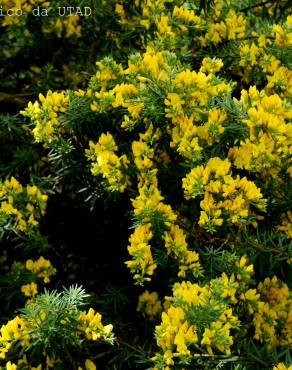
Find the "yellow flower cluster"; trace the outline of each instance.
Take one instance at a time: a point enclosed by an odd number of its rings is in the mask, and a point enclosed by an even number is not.
[[[25,266],[27,270],[32,272],[36,277],[42,279],[45,284],[50,282],[50,276],[54,275],[56,273],[56,269],[54,268],[49,260],[46,260],[42,255],[38,260],[34,261],[30,259],[26,261],[26,262]]]
[[[165,246],[167,251],[167,255],[171,254],[175,256],[173,257],[178,260],[179,264],[179,268],[178,277],[186,277],[186,272],[191,272],[193,276],[198,276],[200,272],[199,254],[196,252],[188,249],[188,245],[186,241],[186,237],[182,229],[178,225],[172,224],[166,232],[164,233],[163,238],[165,242]]]
[[[290,365],[285,365],[284,363],[280,363],[276,365],[274,365],[272,370],[292,370],[292,365],[288,366]]]
[[[290,301],[288,301],[288,289],[286,285],[278,282],[282,289],[271,289],[270,279],[266,279],[264,283],[259,284],[258,289],[250,289],[251,278],[253,274],[253,265],[248,262],[247,256],[243,255],[234,262],[230,277],[224,271],[220,277],[211,280],[203,285],[195,284],[188,281],[173,284],[173,296],[165,298],[168,303],[161,315],[161,324],[157,326],[155,333],[158,345],[162,351],[153,358],[157,369],[168,369],[172,366],[189,362],[197,355],[199,345],[200,353],[204,350],[211,356],[218,351],[230,355],[232,346],[235,341],[238,327],[245,325],[249,328],[259,322],[258,328],[262,329],[262,324],[265,320],[265,325],[272,324],[268,317],[264,316],[260,319],[257,315],[261,315],[257,309],[260,303],[269,296],[269,303],[273,302],[275,312],[279,312],[277,328],[281,331],[278,338],[285,339],[290,333],[291,317]],[[246,323],[247,315],[253,315],[251,321]],[[277,281],[276,277],[272,279],[274,288]],[[281,297],[285,297],[282,304]],[[285,314],[283,311],[286,305]],[[234,334],[231,334],[232,329]]]
[[[132,199],[132,204],[134,208],[134,214],[137,219],[142,223],[152,222],[157,223],[163,223],[168,226],[175,221],[177,217],[170,205],[167,205],[162,202],[164,198],[163,197],[157,186],[151,184],[150,186],[144,185],[139,188],[139,195],[134,199]]]
[[[254,42],[251,45],[247,42],[241,44],[240,51],[240,61],[239,65],[243,67],[251,67],[257,64],[259,58],[262,53],[262,49],[257,46]]]
[[[137,98],[138,91],[135,85],[131,84],[123,83],[115,86],[112,91],[114,95],[115,98],[112,103],[112,106],[116,108],[117,107],[122,107],[127,108],[128,112],[132,115],[133,118],[138,118],[142,109],[143,109],[144,105],[144,103],[140,101],[138,97]]]
[[[263,92],[259,92],[255,87],[250,87],[249,91],[243,90],[239,101],[234,100],[238,106],[247,111],[248,117],[242,122],[246,127],[248,134],[248,138],[240,143],[240,145],[229,149],[229,157],[237,168],[246,170],[258,173],[262,176],[276,176],[286,165],[292,149],[291,143],[292,135],[292,129],[288,121],[292,116],[288,103],[276,94],[268,96]]]
[[[0,26],[4,27],[7,26],[14,25],[19,26],[23,24],[25,20],[25,16],[31,13],[32,9],[38,6],[42,8],[48,8],[50,4],[50,1],[44,0],[2,0],[1,5],[3,8],[4,15],[8,9],[10,14],[5,15],[3,21],[0,22]],[[21,9],[21,14],[20,12]]]
[[[124,70],[111,59],[107,58],[98,63],[98,71],[89,85],[98,91],[77,92],[79,96],[93,97],[95,101],[91,102],[91,110],[102,112],[106,109],[123,107],[129,111],[120,125],[126,130],[133,130],[145,106],[144,97],[151,84],[155,81],[165,81],[168,87],[169,82],[176,84],[183,90],[187,84],[190,96],[194,89],[200,89],[200,94],[205,94],[202,90],[207,89],[207,94],[202,97],[204,104],[210,97],[227,91],[231,88],[220,81],[213,81],[211,75],[207,76],[202,72],[197,73],[189,71],[187,78],[181,71],[171,78],[170,71],[175,62],[173,55],[165,51],[157,51],[152,47],[148,47],[144,55],[135,55],[129,59],[128,67]],[[162,130],[155,127],[151,119],[146,118],[142,120],[147,131],[139,134],[139,140],[133,140],[131,146],[134,164],[138,179],[138,196],[132,202],[134,209],[134,215],[142,225],[134,233],[130,239],[129,253],[134,260],[126,262],[137,279],[143,279],[148,275],[152,275],[156,265],[153,259],[150,246],[148,243],[153,235],[146,237],[142,236],[154,226],[160,224],[167,228],[165,236],[172,240],[181,238],[178,226],[169,230],[171,224],[175,222],[176,216],[170,206],[163,203],[163,197],[158,187],[157,170],[159,147],[158,143],[162,134]],[[125,155],[118,157],[115,153],[118,149],[111,133],[101,135],[97,144],[89,143],[90,148],[87,152],[87,156],[92,160],[92,173],[96,175],[101,174],[107,181],[108,190],[124,191],[130,182],[125,170],[130,164]],[[205,141],[210,143],[217,140],[217,138],[225,130],[221,125],[225,118],[226,114],[218,109],[213,109],[208,112],[206,124],[198,130]],[[198,271],[197,253],[188,251],[186,242],[178,243],[173,257],[179,260],[180,273],[183,277],[186,270]],[[123,76],[123,83],[117,83],[117,79]],[[168,98],[175,98],[175,93],[169,93]],[[173,111],[174,100],[168,104]],[[170,241],[167,245],[168,252],[175,249],[169,249]],[[214,86],[208,87],[208,80]],[[144,225],[148,223],[152,225]]]
[[[154,262],[151,250],[151,247],[148,243],[151,239],[153,235],[151,231],[151,226],[148,222],[147,224],[142,224],[136,227],[133,233],[129,239],[130,244],[128,247],[128,251],[130,255],[133,259],[125,262],[127,266],[133,274],[133,278],[139,283],[141,284],[145,281],[151,281],[150,277],[153,273],[157,266],[156,262]]]
[[[117,64],[111,57],[107,57],[102,60],[103,61],[98,61],[96,62],[97,70],[96,75],[92,77],[91,82],[92,83],[96,86],[100,86],[101,87],[101,91],[105,91],[108,86],[109,86],[110,82],[118,78],[120,74],[121,74],[123,70],[121,64]],[[92,109],[95,110],[93,105]]]
[[[135,77],[137,86],[141,92],[152,80],[157,80],[163,82],[168,79],[168,73],[170,70],[170,58],[176,58],[173,54],[168,51],[164,50],[157,50],[153,45],[148,45],[145,52],[141,54],[134,54],[128,61],[128,68],[124,70],[124,74],[130,77]]]
[[[20,26],[24,27],[27,21],[27,17],[34,9],[35,11],[34,15],[41,14],[41,17],[46,18],[53,6],[52,1],[44,0],[3,0],[1,3],[2,6],[3,18],[0,23],[0,27],[16,26],[20,27]],[[82,37],[81,27],[80,23],[81,19],[79,15],[71,14],[72,15],[63,17],[59,16],[54,18],[47,23],[45,21],[42,27],[42,31],[44,34],[53,33],[59,38],[63,37],[67,38],[71,38],[74,36],[78,38]],[[27,29],[24,28],[24,34],[27,36],[31,35],[30,34]]]
[[[183,21],[185,24],[189,24],[193,23],[199,25],[201,21],[201,18],[195,14],[194,10],[187,9],[187,8],[182,6],[178,7],[176,4],[173,9],[172,15],[173,17]],[[182,28],[183,30],[185,29],[183,28]]]
[[[26,261],[25,266],[26,271],[31,271],[32,275],[29,279],[34,280],[28,283],[21,286],[21,291],[25,296],[29,298],[26,303],[28,304],[33,302],[34,297],[38,294],[38,280],[42,280],[44,285],[50,282],[50,277],[56,273],[56,269],[52,265],[50,261],[45,259],[42,255],[38,260],[34,261],[30,259]]]
[[[154,154],[154,149],[147,144],[158,140],[160,136],[160,130],[154,131],[151,123],[144,134],[140,134],[140,141],[132,141],[132,150],[134,157],[134,162],[138,171],[138,184],[139,194],[132,202],[134,209],[134,215],[141,223],[130,237],[130,245],[128,248],[129,254],[133,257],[133,261],[127,261],[126,264],[134,274],[134,278],[138,280],[139,284],[151,279],[145,275],[152,275],[154,270],[157,266],[152,257],[151,246],[147,243],[152,239],[151,224],[154,228],[162,222],[166,230],[163,237],[167,251],[167,255],[172,254],[174,258],[178,260],[179,266],[179,276],[185,276],[185,271],[190,270],[196,275],[199,271],[198,254],[189,250],[182,230],[174,223],[176,219],[176,215],[172,210],[170,206],[163,203],[163,198],[158,188],[157,171],[153,162]]]
[[[206,73],[213,73],[213,74],[220,71],[220,70],[223,66],[223,61],[219,58],[214,57],[214,58],[211,59],[210,57],[205,57],[202,61],[202,65],[200,69],[201,72]]]
[[[280,67],[275,69],[271,75],[267,75],[267,80],[268,82],[267,87],[267,91],[269,91],[274,92],[274,91],[278,92],[280,96],[289,99],[292,93],[292,71],[286,67],[282,66]]]
[[[129,21],[132,22],[136,22],[142,26],[147,30],[150,28],[151,24],[155,24],[161,14],[164,15],[163,11],[167,2],[167,1],[164,0],[160,1],[152,0],[148,0],[140,4],[141,6],[141,12],[140,16],[136,17],[132,17],[134,18]]]
[[[156,175],[157,170],[153,168],[155,168],[153,161],[154,155],[154,149],[149,146],[145,141],[141,140],[137,141],[132,141],[132,150],[134,158],[134,162],[136,167],[139,172],[138,176],[140,185],[148,185],[155,184],[157,180],[155,175]]]
[[[292,212],[290,211],[288,211],[286,216],[282,222],[282,224],[278,226],[277,225],[277,230],[283,232],[288,238],[292,239]]]
[[[112,332],[113,326],[110,324],[104,326],[101,321],[102,317],[98,312],[95,312],[93,308],[90,308],[87,313],[81,313],[79,317],[79,321],[80,323],[78,328],[80,332],[84,333],[85,337],[89,340],[96,341],[102,339],[111,344],[114,342],[114,335]]]
[[[166,52],[161,52],[155,53],[152,48],[148,48],[146,53],[143,56],[143,60],[138,60],[135,64],[130,61],[129,64],[129,68],[124,72],[127,74],[135,74],[139,84],[136,86],[132,84],[124,84],[118,85],[112,90],[116,97],[112,105],[115,107],[121,106],[126,107],[131,115],[134,119],[139,117],[141,111],[144,106],[143,97],[143,91],[147,85],[147,83],[151,83],[152,79],[166,80],[168,78],[167,73],[170,67],[165,61],[167,54]],[[138,71],[144,74],[150,74],[151,78],[142,77],[141,75],[137,75]],[[129,116],[125,119],[129,122]],[[128,99],[124,100],[126,96]],[[124,124],[126,127],[126,122]]]
[[[86,150],[86,154],[91,161],[91,171],[94,176],[102,175],[103,178],[106,179],[107,185],[108,190],[113,191],[118,191],[123,192],[126,188],[129,183],[129,179],[126,173],[129,163],[128,159],[126,155],[119,156],[115,153],[118,149],[113,137],[110,133],[106,133],[101,135],[98,142],[95,145],[91,140],[89,144],[89,149]]]
[[[255,328],[255,333],[254,337],[261,342],[266,342],[270,347],[275,346],[291,346],[292,342],[292,300],[291,293],[287,285],[279,280],[275,275],[272,279],[267,278],[258,285],[257,289],[260,296],[257,302],[257,306],[253,315],[253,321]],[[249,309],[253,312],[253,307]]]
[[[201,106],[205,106],[213,96],[224,96],[231,91],[231,84],[226,83],[214,75],[222,67],[222,61],[216,59],[212,61],[206,57],[203,61],[201,71],[197,72],[188,70],[181,71],[180,65],[176,65],[176,58],[174,54],[164,50],[156,50],[154,46],[148,46],[145,53],[132,56],[128,62],[128,68],[124,69],[110,58],[106,58],[100,62],[97,62],[98,70],[90,82],[90,88],[86,92],[79,90],[75,95],[93,97],[90,108],[94,111],[103,112],[111,108],[126,108],[128,112],[121,125],[125,130],[133,130],[142,115],[155,109],[149,102],[149,94],[156,86],[162,82],[165,96],[164,100],[166,117],[171,118],[173,125],[169,127],[172,137],[171,147],[176,147],[179,153],[189,159],[196,158],[202,146],[211,145],[219,140],[220,136],[224,131],[222,124],[226,117],[226,113],[218,108],[204,111]],[[30,116],[36,123],[34,134],[38,141],[49,141],[54,134],[54,130],[58,128],[58,121],[54,113],[51,121],[47,119],[41,125],[37,123],[39,112],[39,105],[37,101],[34,105],[30,102],[23,114]],[[60,112],[64,111],[68,102],[66,97],[64,107]],[[123,77],[123,83],[117,83],[117,79]],[[149,123],[146,119],[146,125],[149,129]],[[58,133],[62,135],[62,126]],[[177,92],[172,92],[174,85]],[[202,120],[207,122],[202,125]],[[208,74],[202,72],[208,70]]]
[[[69,97],[66,93],[62,92],[59,93],[57,92],[48,91],[46,96],[39,94],[39,101],[29,102],[27,108],[19,113],[23,115],[29,117],[35,123],[35,127],[32,131],[36,141],[39,142],[49,143],[53,139],[57,129],[59,129],[60,123],[58,119],[58,112],[64,113],[69,103]]]
[[[255,339],[266,342],[270,346],[276,346],[280,345],[287,346],[291,345],[291,327],[292,323],[291,308],[291,294],[287,286],[274,276],[272,279],[266,278],[263,283],[259,283],[257,289],[249,289],[253,269],[253,265],[249,265],[246,256],[242,256],[239,261],[235,262],[234,271],[229,278],[224,272],[219,278],[213,279],[203,286],[186,281],[173,284],[173,297],[166,297],[170,303],[169,307],[162,314],[161,324],[156,327],[157,344],[162,349],[162,353],[158,353],[153,359],[157,364],[163,365],[165,369],[183,359],[191,358],[199,343],[205,347],[208,353],[212,355],[214,349],[230,355],[230,347],[234,343],[230,331],[238,327],[239,318],[232,313],[242,305],[237,302],[246,302],[247,312],[239,310],[240,315],[245,318],[248,313],[252,316],[252,323],[255,328]]]
[[[281,60],[277,58],[273,51],[276,46],[281,53],[284,47],[289,48],[292,44],[291,38],[292,33],[291,31],[292,17],[289,15],[283,25],[277,24],[272,25],[266,32],[259,34],[253,31],[250,35],[250,40],[245,40],[239,43],[239,66],[244,67],[239,71],[237,71],[244,81],[248,83],[252,81],[254,83],[263,80],[267,82],[266,91],[271,94],[276,92],[282,97],[287,97],[291,96],[292,87],[291,78],[291,70],[285,66]],[[272,41],[270,36],[273,32],[276,40]]]
[[[22,346],[23,347],[27,346],[29,340],[29,336],[26,325],[23,320],[20,316],[16,316],[13,320],[8,321],[7,325],[2,325],[0,332],[1,333],[0,340],[0,358],[5,359],[7,353],[12,346],[15,341],[20,341]]]
[[[173,80],[173,82],[178,91],[182,94],[185,100],[188,101],[189,108],[196,108],[204,106],[208,103],[210,98],[214,96],[223,96],[227,93],[231,91],[232,85],[225,82],[216,76],[212,73],[206,74],[201,71],[197,72],[186,69],[178,73]],[[204,64],[202,67],[204,68]]]
[[[220,277],[217,282],[213,281],[209,284],[202,286],[186,281],[179,283],[175,283],[173,287],[173,297],[169,297],[170,305],[168,309],[162,313],[162,321],[160,325],[156,326],[156,336],[158,346],[162,349],[163,353],[155,356],[153,360],[165,366],[175,365],[177,360],[181,358],[190,360],[195,351],[197,344],[201,344],[206,349],[209,354],[213,354],[212,347],[224,353],[230,354],[230,348],[233,343],[233,339],[230,332],[233,329],[238,327],[238,321],[237,317],[233,315],[232,309],[224,301],[224,286]]]
[[[248,262],[249,263],[248,259],[246,255],[243,255],[238,262],[237,260],[235,264],[236,270],[236,279],[240,281],[242,286],[249,282],[250,279],[254,272],[252,263],[249,266]]]
[[[47,315],[44,311],[40,311],[37,317],[34,317],[34,320],[29,321],[20,316],[16,316],[13,320],[8,321],[8,323],[2,326],[0,330],[0,359],[5,359],[7,353],[19,344],[23,348],[29,348],[30,341],[37,335],[36,330],[36,326],[40,325],[45,320]],[[83,312],[80,312],[78,319],[77,336],[84,335],[87,340],[99,341],[102,340],[113,345],[115,338],[112,332],[112,326],[111,324],[104,326],[101,321],[101,315],[90,308],[87,313]],[[46,363],[46,369],[53,368],[55,363],[60,362],[60,358],[51,358],[44,352]],[[28,354],[18,360],[18,365],[25,365],[27,369],[30,362],[27,359]],[[95,369],[93,362],[88,359],[85,362],[85,369],[87,370]],[[41,364],[37,367],[28,367],[31,369],[42,370],[42,366]],[[60,323],[64,325],[65,321]]]
[[[248,25],[246,18],[241,14],[231,9],[230,3],[225,4],[222,0],[215,1],[212,5],[212,9],[207,16],[202,10],[200,14],[196,14],[189,3],[185,2],[177,2],[166,0],[148,0],[138,4],[140,11],[132,15],[125,10],[124,6],[120,3],[116,4],[115,11],[119,18],[118,22],[121,26],[122,30],[127,29],[136,30],[144,27],[148,32],[153,29],[154,40],[150,35],[147,45],[157,42],[166,49],[171,50],[175,50],[179,53],[179,48],[183,53],[190,44],[192,40],[204,47],[212,43],[216,45],[220,42],[227,40],[235,40],[243,37]],[[121,48],[118,34],[114,39],[118,48]],[[141,40],[142,45],[145,43]]]
[[[21,292],[27,297],[34,297],[38,292],[38,287],[36,283],[32,282],[21,286]]]
[[[173,81],[177,92],[169,92],[165,100],[165,116],[171,119],[172,125],[170,128],[171,138],[170,147],[175,148],[179,154],[187,159],[195,162],[201,158],[200,152],[206,147],[211,145],[219,141],[224,129],[222,125],[226,118],[226,113],[218,108],[214,108],[207,110],[202,107],[207,105],[211,98],[215,96],[225,96],[231,89],[231,85],[227,84],[216,77],[212,74],[220,69],[221,65],[220,61],[212,61],[205,58],[199,72],[186,70],[178,73]],[[211,72],[207,74],[202,71]]]
[[[16,232],[20,231],[23,232],[28,232],[37,226],[42,215],[44,215],[47,201],[47,195],[41,193],[41,191],[34,185],[28,185],[24,188],[14,177],[6,180],[2,183],[0,181],[0,214],[7,222],[6,228],[10,228]]]
[[[140,224],[136,227],[134,232],[129,239],[131,244],[128,248],[129,254],[133,257],[133,261],[127,261],[126,264],[130,269],[138,283],[141,284],[145,281],[149,281],[157,265],[152,256],[151,247],[148,243],[153,237],[151,230],[152,226],[154,229],[162,227],[166,229],[163,236],[164,241],[167,254],[171,256],[178,261],[179,269],[178,276],[185,276],[187,271],[191,271],[196,277],[199,273],[200,269],[200,265],[198,261],[199,257],[197,253],[189,250],[184,233],[175,222],[177,217],[169,205],[162,203],[163,198],[160,193],[157,187],[153,185],[143,185],[139,190],[139,196],[132,200],[135,217],[139,220]]]
[[[52,20],[50,24],[50,25],[43,27],[42,29],[44,33],[50,33],[54,32],[57,36],[59,38],[64,37],[69,38],[73,36],[75,36],[78,38],[82,37],[80,21],[80,17],[77,15],[69,15],[71,16],[61,17],[59,16],[56,20]]]
[[[147,289],[146,291],[142,293],[139,297],[139,299],[137,309],[138,312],[141,312],[148,316],[150,320],[154,320],[162,311],[162,305],[157,292],[152,292],[150,293]]]
[[[287,47],[291,47],[292,43],[292,17],[290,14],[283,26],[276,24],[273,25],[273,30],[275,34],[275,45],[276,45],[282,48]]]
[[[210,231],[215,231],[216,227],[222,225],[224,221],[230,222],[234,224],[239,224],[247,221],[248,216],[252,214],[250,207],[251,203],[261,210],[265,210],[265,202],[260,191],[254,183],[255,182],[248,181],[246,177],[240,178],[237,174],[236,179],[232,177],[230,169],[231,164],[228,159],[223,160],[217,157],[212,157],[205,166],[199,166],[192,169],[182,181],[184,193],[186,199],[194,199],[198,196],[204,195],[204,199],[200,202],[201,210],[199,224],[203,226]]]
[[[233,10],[229,10],[225,18],[219,22],[210,23],[210,27],[204,36],[201,36],[200,39],[202,46],[207,46],[210,42],[216,45],[221,42],[225,40],[234,40],[239,39],[243,37],[247,26],[247,21],[243,15],[237,13]],[[219,1],[216,2],[219,3]]]
[[[53,368],[55,363],[60,362],[52,360],[49,356],[46,356],[46,364],[44,368],[42,364],[40,364],[37,366],[31,366],[28,362],[27,356],[25,355],[23,355],[23,357],[17,361],[17,364],[13,363],[10,361],[9,360],[6,364],[6,370],[11,370],[22,369],[24,368],[30,370],[40,370],[45,369],[47,370]]]

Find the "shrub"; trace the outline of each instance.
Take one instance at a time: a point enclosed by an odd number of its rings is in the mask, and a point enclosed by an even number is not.
[[[105,272],[115,262],[121,268],[126,265],[132,277],[132,283],[119,281],[120,274],[105,277],[119,288],[120,296],[109,286],[97,300],[93,291],[91,296],[105,318],[114,323],[115,342],[111,324],[103,326],[100,315],[92,307],[87,313],[79,311],[86,293],[77,286],[59,293],[55,290],[37,294],[36,280],[41,277],[33,262],[27,263],[34,279],[18,279],[20,291],[30,298],[20,315],[2,326],[2,353],[7,368],[33,366],[93,369],[97,348],[87,342],[101,339],[111,344],[108,368],[197,369],[289,369],[291,337],[291,294],[289,287],[291,256],[291,73],[288,51],[291,44],[291,17],[287,13],[288,2],[220,1],[207,2],[161,1],[144,2],[92,2],[93,9],[101,11],[86,22],[82,17],[40,19],[40,39],[52,41],[64,34],[63,54],[73,45],[70,68],[77,73],[82,70],[92,74],[91,78],[74,79],[74,72],[68,76],[64,67],[62,79],[48,78],[48,82],[41,78],[45,71],[30,67],[40,81],[38,95],[21,108],[16,118],[5,117],[2,134],[15,138],[23,133],[24,141],[33,148],[33,166],[24,159],[14,171],[2,164],[3,179],[0,189],[0,210],[2,235],[9,257],[13,259],[15,246],[24,254],[33,252],[37,243],[56,259],[60,256],[57,247],[71,255],[86,253],[81,244],[75,252],[71,246],[51,245],[54,240],[48,220],[58,214],[57,193],[65,205],[73,204],[91,220],[101,221],[110,209],[109,222],[119,210],[118,221],[129,242],[112,245],[106,240],[98,252],[101,260],[106,256]],[[2,27],[18,32],[36,26],[30,16],[30,5],[25,2],[25,16],[22,20],[3,18]],[[17,157],[9,144],[5,143],[12,166]],[[27,271],[19,263],[11,270],[24,277]],[[88,36],[97,29],[107,31],[99,37]],[[87,50],[78,64],[78,48]],[[47,9],[59,3],[52,1],[42,5]],[[51,215],[44,215],[47,199]],[[52,275],[56,270],[49,264],[45,267]],[[30,88],[36,77],[28,75]],[[94,279],[93,273],[88,270],[88,280]],[[97,60],[94,68],[92,54]]]

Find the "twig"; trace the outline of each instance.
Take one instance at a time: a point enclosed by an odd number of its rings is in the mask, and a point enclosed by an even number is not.
[[[244,12],[251,9],[261,6],[262,6],[269,3],[273,2],[273,0],[268,0],[266,1],[265,1],[251,5],[245,8],[239,10],[239,11]]]
[[[111,353],[111,350],[106,350],[108,351],[105,351],[96,355],[94,358],[94,360],[96,360],[107,355]]]
[[[117,341],[119,345],[125,346],[129,348],[138,353],[149,360],[148,355],[144,352],[135,347],[120,339],[117,340]]]
[[[280,250],[276,248],[274,248],[266,249],[260,246],[259,244],[254,243],[250,245],[252,246],[252,247],[263,252],[267,253],[271,252],[276,254],[280,254],[287,257],[290,257],[288,253]]]
[[[23,103],[24,101],[25,100],[21,98],[23,98],[35,95],[35,93],[29,93],[13,94],[9,94],[4,92],[0,92],[0,102],[8,102],[10,101],[18,103]]]

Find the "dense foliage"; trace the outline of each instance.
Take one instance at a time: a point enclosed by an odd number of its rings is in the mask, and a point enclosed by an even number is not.
[[[90,0],[65,2],[57,0],[2,0],[0,5],[1,75],[0,109],[0,236],[1,240],[0,277],[1,322],[0,337],[0,368],[5,369],[146,369],[161,370],[182,369],[291,370],[292,316],[291,277],[292,246],[291,175],[292,132],[291,119],[292,74],[291,69],[292,17],[289,13],[289,1],[217,0],[211,1],[151,0],[141,1]],[[72,14],[63,16],[64,6],[74,6]]]

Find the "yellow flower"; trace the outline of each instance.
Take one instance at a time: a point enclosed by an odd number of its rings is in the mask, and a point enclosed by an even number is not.
[[[291,330],[292,328],[292,318],[291,314],[292,300],[288,286],[279,280],[275,275],[272,279],[268,278],[258,284],[257,290],[260,295],[257,305],[252,311],[254,315],[253,317],[253,321],[255,328],[255,333],[254,337],[261,342],[265,341],[269,347],[278,345],[285,346],[291,344],[292,340]]]
[[[27,260],[25,265],[26,269],[30,271],[36,275],[38,277],[43,279],[44,283],[46,283],[50,282],[50,276],[54,275],[56,271],[54,267],[52,266],[50,261],[45,259],[42,255],[38,260],[34,261],[29,259],[30,260]]]
[[[244,300],[253,301],[255,301],[259,299],[260,295],[258,293],[257,295],[257,290],[255,289],[250,289],[244,293],[241,294],[240,298]]]
[[[10,362],[12,361],[10,361],[6,363],[6,370],[16,370],[17,369],[17,365],[12,363]]]
[[[147,290],[139,296],[139,300],[137,308],[138,313],[139,312],[143,312],[148,316],[149,316],[150,320],[153,320],[156,316],[160,314],[162,310],[162,306],[158,296],[158,292],[151,292],[151,293]]]
[[[173,17],[178,18],[186,22],[191,23],[195,23],[199,25],[201,22],[201,18],[198,16],[196,16],[194,10],[191,10],[186,8],[182,6],[181,7],[175,6],[172,13]]]
[[[34,297],[38,292],[37,288],[37,284],[33,282],[30,283],[25,285],[22,285],[21,287],[21,291],[25,296],[30,297]]]
[[[60,124],[58,120],[58,113],[64,113],[69,105],[69,97],[63,91],[59,93],[57,92],[53,92],[49,90],[45,97],[43,94],[39,94],[39,101],[32,103],[30,101],[26,109],[20,112],[22,115],[30,117],[35,124],[35,126],[32,132],[37,142],[41,142],[48,143],[54,138],[58,131]],[[66,20],[66,22],[71,22],[74,20]],[[74,18],[74,16],[67,18]]]
[[[280,363],[276,365],[274,365],[272,370],[292,370],[292,365],[289,366],[288,364],[287,367],[284,363]]]
[[[201,65],[200,71],[206,73],[215,73],[219,71],[223,67],[223,63],[221,59],[219,58],[215,58],[205,57],[202,62],[202,67]]]
[[[108,190],[113,191],[118,191],[123,192],[126,188],[129,183],[129,179],[126,172],[129,162],[127,156],[123,155],[119,157],[114,153],[118,148],[112,135],[108,131],[107,134],[101,134],[99,140],[96,144],[91,141],[89,143],[89,149],[86,150],[86,155],[91,161],[91,171],[94,176],[101,175],[105,179],[107,184]]]
[[[124,263],[129,267],[131,272],[135,273],[134,278],[141,284],[145,280],[150,280],[150,278],[146,275],[150,276],[152,275],[157,265],[154,261],[152,255],[151,250],[151,246],[147,243],[151,240],[152,236],[151,228],[150,224],[141,224],[135,228],[134,232],[129,239],[130,243],[128,247],[129,254],[133,257],[133,260],[127,261]]]
[[[164,101],[164,102],[167,107],[168,108],[165,108],[166,115],[165,116],[170,118],[181,115],[183,111],[182,107],[185,102],[177,93],[168,93],[167,97]]]
[[[87,313],[81,313],[79,317],[80,327],[79,325],[79,330],[84,333],[85,337],[89,340],[96,341],[102,339],[112,344],[114,340],[114,335],[112,332],[113,327],[111,324],[104,326],[101,321],[102,317],[100,313],[95,312],[93,308],[90,308]]]
[[[85,369],[88,370],[96,370],[96,366],[95,365],[91,360],[87,359],[86,358],[85,365]]]

